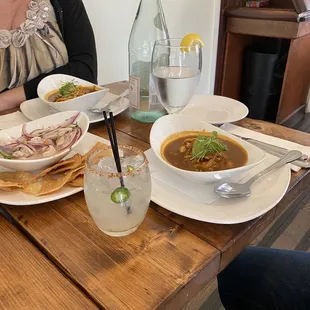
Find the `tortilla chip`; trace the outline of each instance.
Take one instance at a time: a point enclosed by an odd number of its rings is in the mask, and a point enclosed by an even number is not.
[[[107,146],[101,142],[97,142],[92,149],[82,156],[80,154],[76,154],[72,157],[62,161],[48,168],[37,175],[26,172],[0,172],[0,188],[6,191],[21,190],[26,193],[38,196],[46,195],[57,191],[67,184],[74,187],[83,187],[84,183],[84,178],[85,162],[90,154]]]
[[[23,192],[30,194],[35,194],[33,195],[39,196],[46,195],[57,191],[61,189],[69,180],[73,173],[73,170],[68,173],[60,176],[53,176],[47,175],[45,176],[39,180],[35,180],[30,184],[29,184],[23,188]]]
[[[92,149],[82,156],[82,160],[83,162],[87,160],[88,156],[94,152],[107,147],[108,145],[105,144],[101,142],[97,142],[93,147]]]
[[[67,184],[73,187],[84,187],[84,177],[85,176],[81,175],[79,176],[73,180],[68,183]]]
[[[17,190],[23,187],[22,185],[17,182],[13,182],[0,180],[0,189],[6,191],[10,192],[11,191]]]
[[[58,174],[64,172],[70,171],[75,169],[78,168],[84,168],[84,163],[82,161],[82,156],[79,154],[75,154],[80,156],[76,157],[75,161],[70,163],[65,166],[60,167],[62,168],[57,168],[57,169],[50,172],[49,174],[52,175]]]
[[[43,177],[52,171],[55,170],[62,168],[62,169],[69,166],[70,168],[70,165],[73,166],[76,164],[80,164],[82,156],[79,154],[75,154],[74,156],[65,160],[63,160],[41,172],[41,173],[36,176],[36,179],[39,179]],[[64,171],[66,171],[65,169]]]
[[[7,187],[1,188],[0,186],[0,190],[3,190],[5,192],[12,192],[17,191],[21,189],[20,187]]]
[[[70,182],[74,180],[75,179],[80,176],[84,176],[84,167],[80,167],[80,168],[75,169],[75,172],[74,170],[68,182]]]
[[[15,172],[0,172],[0,180],[4,182],[10,182],[21,185],[21,187],[32,182],[35,177],[36,176],[30,173],[26,172],[13,171]]]

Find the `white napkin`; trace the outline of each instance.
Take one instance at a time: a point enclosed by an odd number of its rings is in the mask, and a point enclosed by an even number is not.
[[[116,95],[112,93],[108,92],[106,94],[101,100],[95,107],[98,108],[103,108],[109,104],[112,101],[119,97],[119,95]],[[129,99],[125,98],[123,98],[118,102],[118,105],[126,104],[124,103]],[[113,106],[111,110],[113,111]]]
[[[145,153],[149,161],[150,170],[152,179],[160,183],[164,186],[168,186],[180,192],[180,195],[186,195],[192,199],[204,204],[211,204],[220,198],[214,191],[215,187],[222,182],[210,184],[205,184],[195,183],[188,181],[184,179],[167,168],[156,156],[152,149],[148,149]],[[265,160],[259,165],[235,177],[230,179],[230,181],[235,182],[245,182],[249,179],[256,174],[260,172],[275,162],[278,158],[272,155],[267,154]]]
[[[245,128],[239,127],[235,125],[229,124],[228,123],[223,125],[222,124],[221,129],[222,129],[233,134],[246,138],[250,138],[276,146],[291,150],[298,150],[307,155],[310,157],[310,147],[305,146],[292,142],[278,138],[267,135],[250,130]],[[301,168],[294,165],[290,165],[291,169],[296,172],[298,172]]]
[[[1,130],[9,128],[23,124],[29,122],[30,120],[24,116],[25,115],[18,111],[16,112],[0,116],[0,130]]]

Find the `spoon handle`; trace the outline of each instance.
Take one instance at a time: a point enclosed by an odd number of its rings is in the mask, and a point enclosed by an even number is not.
[[[302,153],[300,151],[292,150],[294,151],[290,151],[276,162],[257,174],[245,183],[249,188],[255,181],[268,173],[273,170],[281,167],[302,157]]]

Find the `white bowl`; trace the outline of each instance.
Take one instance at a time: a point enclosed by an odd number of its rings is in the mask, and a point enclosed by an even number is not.
[[[85,112],[96,105],[106,94],[110,89],[96,85],[97,88],[101,89],[101,90],[66,101],[57,103],[50,102],[46,100],[46,95],[52,91],[60,88],[63,82],[68,82],[75,81],[81,86],[94,86],[94,84],[84,80],[72,76],[61,74],[56,74],[45,77],[38,85],[37,91],[39,98],[43,101],[42,104],[46,104],[58,111],[73,111],[71,110],[81,111]]]
[[[234,136],[223,130],[208,123],[183,115],[167,115],[159,119],[153,124],[150,135],[150,143],[152,148],[158,159],[170,169],[179,175],[183,178],[193,182],[202,183],[213,183],[230,178],[252,168],[262,162],[265,157],[265,152],[245,141]],[[186,131],[190,131],[192,130],[200,131],[204,130],[210,132],[216,131],[221,135],[226,136],[240,144],[248,152],[248,161],[246,165],[241,167],[227,170],[208,172],[198,172],[182,170],[173,166],[163,159],[161,152],[162,143],[170,136],[178,132]]]
[[[40,159],[18,160],[14,160],[4,159],[0,158],[0,166],[10,169],[18,171],[22,171],[31,172],[39,170],[44,169],[56,163],[65,157],[73,148],[79,144],[87,132],[89,127],[89,119],[85,113],[81,112],[76,121],[78,125],[82,130],[82,134],[80,138],[69,148],[53,156],[45,158]],[[49,126],[61,124],[61,123],[75,115],[79,111],[68,111],[55,114],[27,123],[27,131],[31,132],[32,131],[38,129],[46,128]],[[11,138],[16,138],[22,136],[22,125],[0,131],[0,144],[4,144]]]

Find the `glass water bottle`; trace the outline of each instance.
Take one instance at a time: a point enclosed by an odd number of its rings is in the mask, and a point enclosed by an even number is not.
[[[132,118],[140,122],[151,123],[160,117],[166,114],[164,107],[160,103],[151,79],[151,63],[153,48],[156,40],[165,39],[169,38],[168,32],[163,11],[161,0],[141,0],[131,32],[129,43],[129,64],[130,84],[129,89],[130,113]]]

